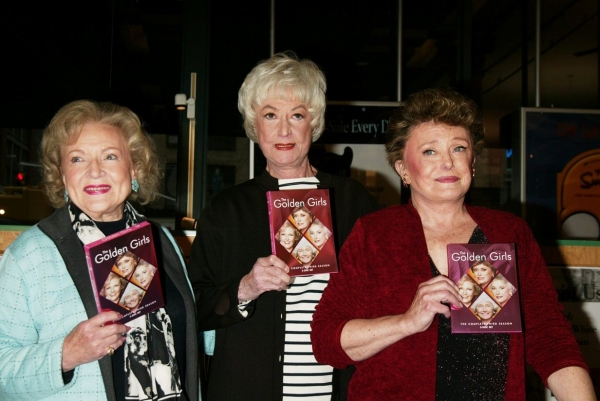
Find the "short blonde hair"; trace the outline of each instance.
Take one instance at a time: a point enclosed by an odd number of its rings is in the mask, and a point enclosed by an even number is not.
[[[274,97],[284,100],[295,100],[306,104],[311,115],[312,141],[316,141],[325,129],[326,87],[326,82],[324,74],[315,63],[307,59],[300,60],[293,52],[285,52],[276,54],[256,65],[246,77],[238,93],[238,108],[243,118],[243,124],[246,134],[252,141],[257,142],[257,136],[255,131],[256,117],[255,107],[262,105],[267,99]]]
[[[52,119],[44,132],[40,149],[45,191],[52,205],[57,208],[65,205],[64,193],[65,189],[62,178],[61,165],[61,151],[64,146],[76,142],[85,124],[100,124],[110,126],[116,129],[125,139],[136,178],[139,184],[138,192],[131,192],[129,199],[143,204],[147,204],[156,198],[162,177],[158,158],[155,152],[154,144],[150,137],[144,131],[140,120],[136,114],[128,108],[107,102],[99,103],[88,100],[78,100],[63,106]]]
[[[477,297],[481,292],[482,291],[480,286],[467,274],[464,274],[455,284],[459,287],[463,284],[467,282],[471,283],[473,287],[473,295],[472,299]]]
[[[99,293],[100,295],[104,297],[106,296],[106,292],[105,287],[107,283],[114,279],[118,279],[121,290],[125,288],[127,284],[127,280],[124,279],[116,273],[110,272],[101,289]]]
[[[285,220],[280,229],[276,232],[275,236],[277,241],[280,241],[280,233],[287,228],[289,228],[293,229],[294,233],[294,242],[298,242],[302,237],[302,235],[296,228],[289,220]]]

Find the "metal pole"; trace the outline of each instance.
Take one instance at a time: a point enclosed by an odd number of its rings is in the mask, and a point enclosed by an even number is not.
[[[541,0],[536,0],[536,22],[535,45],[535,103],[535,107],[540,107],[540,48],[541,26]]]
[[[403,0],[398,0],[398,32],[397,55],[397,100],[398,102],[402,101],[402,47],[402,42],[403,12]]]
[[[193,211],[194,185],[194,169],[195,147],[195,130],[196,122],[195,117],[193,119],[189,119],[189,132],[188,155],[188,169],[187,202],[187,217],[194,217]],[[190,99],[196,99],[196,72],[191,72]]]
[[[527,1],[523,1],[521,4],[521,17],[522,21],[521,42],[521,62],[522,66],[521,71],[522,71],[521,88],[521,106],[525,107],[529,106],[528,88],[528,75],[529,55],[528,42],[529,34],[529,6]]]
[[[271,56],[275,54],[275,0],[271,0],[270,5],[270,54]],[[254,166],[255,154],[255,145],[252,140],[248,139],[249,143],[249,177],[250,179],[254,178],[255,174]]]
[[[270,21],[270,54],[271,56],[275,54],[275,0],[271,0]]]

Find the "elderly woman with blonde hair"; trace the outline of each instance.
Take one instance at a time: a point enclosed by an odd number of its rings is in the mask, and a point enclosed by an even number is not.
[[[83,246],[146,220],[129,202],[147,204],[155,198],[161,178],[161,174],[151,139],[144,131],[138,117],[130,109],[113,104],[82,100],[67,104],[55,115],[44,132],[41,145],[41,153],[46,193],[56,212],[21,234],[6,251],[0,262],[0,292],[5,295],[0,300],[0,358],[4,366],[0,371],[0,397],[3,401],[30,399],[59,400],[123,400],[144,399],[199,400],[195,305],[182,254],[167,230],[153,223],[155,247],[163,271],[166,306],[123,324],[118,321],[123,317],[116,311],[97,311]],[[109,294],[117,301],[121,291],[116,274],[114,291]],[[175,353],[166,345],[175,342]],[[140,335],[147,339],[143,345],[139,343]],[[162,369],[148,369],[151,365]]]
[[[208,399],[213,400],[280,400],[284,398],[320,394],[322,398],[344,399],[349,371],[341,373],[326,365],[317,364],[312,353],[309,325],[314,307],[329,279],[328,275],[308,275],[291,280],[289,266],[272,254],[266,194],[268,190],[292,189],[300,184],[314,188],[331,188],[337,250],[341,246],[357,218],[377,208],[377,202],[358,182],[319,171],[309,162],[308,154],[311,144],[319,138],[325,127],[326,84],[324,75],[313,61],[299,59],[292,53],[281,53],[260,62],[247,76],[239,90],[238,108],[242,115],[247,136],[258,145],[266,159],[266,169],[251,180],[221,192],[212,199],[200,215],[197,233],[191,250],[190,271],[194,278],[201,329],[216,330],[215,346],[206,350],[211,355],[208,376]]]

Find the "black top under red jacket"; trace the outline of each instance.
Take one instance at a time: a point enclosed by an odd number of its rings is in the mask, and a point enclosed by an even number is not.
[[[436,386],[438,319],[434,319],[429,329],[404,338],[368,359],[356,363],[350,359],[340,345],[341,330],[349,320],[360,318],[369,319],[404,313],[410,308],[419,285],[433,277],[421,217],[411,203],[390,207],[359,219],[339,255],[340,273],[332,276],[313,315],[311,337],[315,357],[320,362],[340,368],[355,364],[356,368],[349,387],[348,399],[357,401],[404,400],[434,401],[436,397]],[[521,298],[524,323],[524,333],[511,333],[505,395],[498,398],[508,401],[521,401],[526,399],[525,374],[525,361],[533,367],[545,383],[551,374],[565,367],[576,366],[587,369],[569,323],[562,313],[562,308],[539,247],[527,223],[522,219],[509,213],[480,207],[465,206],[468,213],[481,229],[490,243],[516,242],[518,276],[520,287],[517,293]]]

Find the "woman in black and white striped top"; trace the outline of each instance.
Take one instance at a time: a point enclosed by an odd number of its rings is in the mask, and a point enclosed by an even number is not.
[[[208,373],[207,400],[280,400],[285,399],[344,400],[349,372],[340,372],[327,365],[319,365],[313,356],[310,338],[310,324],[314,310],[329,279],[328,275],[311,275],[290,279],[289,268],[282,260],[271,254],[266,192],[270,190],[306,188],[326,188],[330,189],[335,237],[331,238],[338,251],[357,218],[378,208],[375,198],[359,183],[349,178],[332,175],[318,170],[309,162],[308,153],[312,142],[318,139],[324,128],[325,97],[326,85],[324,75],[314,63],[289,53],[275,55],[257,65],[247,76],[239,92],[238,105],[248,137],[258,144],[266,159],[266,169],[254,179],[222,191],[211,200],[200,216],[196,238],[191,251],[190,275],[195,288],[201,330],[216,330],[215,342]]]

